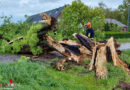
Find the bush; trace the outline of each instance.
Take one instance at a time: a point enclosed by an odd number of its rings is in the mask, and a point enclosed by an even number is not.
[[[104,31],[119,32],[121,32],[122,27],[112,23],[111,24],[107,23],[104,25]]]
[[[130,32],[126,33],[127,32],[105,32],[106,37],[104,38],[109,38],[113,36],[113,37],[117,39],[118,38],[130,38]]]
[[[96,41],[100,41],[105,39],[105,32],[101,31],[95,31],[95,35]]]

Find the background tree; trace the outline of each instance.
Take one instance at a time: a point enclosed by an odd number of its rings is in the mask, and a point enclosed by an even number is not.
[[[118,8],[119,10],[122,14],[122,20],[121,21],[126,24],[127,24],[128,14],[128,0],[123,0],[123,4],[121,6],[120,4]]]
[[[102,2],[99,2],[98,4],[99,8],[103,9],[103,11],[106,7],[107,8],[106,4]]]
[[[58,36],[55,37],[57,37],[68,38],[73,39],[73,38],[72,34],[75,33],[84,33],[85,35],[86,31],[86,28],[84,28],[86,23],[88,22],[92,22],[92,27],[96,30],[102,29],[101,27],[104,25],[105,21],[104,13],[102,9],[96,8],[94,9],[89,7],[85,5],[79,0],[76,0],[72,2],[72,5],[70,5],[64,8],[64,9],[62,13],[62,19],[59,21],[58,26],[58,32],[62,35]],[[99,23],[100,23],[100,26],[96,24]],[[99,19],[100,17],[100,21]]]
[[[107,7],[103,2],[101,2],[98,4],[98,8],[102,9],[104,12],[105,18],[115,19],[126,25],[127,25],[128,15],[128,0],[123,0],[123,4],[119,5],[117,9],[113,10],[112,9]],[[113,31],[113,30],[117,32],[118,31],[122,31],[117,29],[120,29],[121,27],[114,25],[114,26],[110,24],[110,25],[105,24],[108,26],[105,26],[104,30],[105,28],[105,31]],[[110,26],[109,29],[106,29],[106,27],[107,27]]]

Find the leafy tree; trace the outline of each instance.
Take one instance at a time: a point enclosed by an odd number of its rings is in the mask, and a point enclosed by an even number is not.
[[[123,4],[122,5],[118,5],[120,6],[118,7],[120,11],[123,15],[122,16],[122,22],[126,24],[127,24],[128,18],[128,3],[130,3],[130,0],[123,0]],[[130,24],[129,22],[129,26],[130,26]],[[130,29],[129,27],[129,31],[130,31]],[[129,10],[129,12],[130,12],[130,11]],[[129,21],[130,22],[130,19]]]
[[[96,8],[94,9],[89,7],[85,5],[79,0],[76,0],[72,2],[72,5],[70,5],[64,8],[63,12],[62,13],[62,19],[59,21],[58,26],[58,34],[60,33],[62,36],[62,38],[68,38],[73,39],[73,38],[72,34],[75,33],[86,33],[86,31],[84,27],[87,22],[92,22],[92,26],[93,26],[95,30],[100,29],[102,29],[102,25],[104,25],[105,21],[104,13],[102,9]],[[98,23],[102,24],[101,25],[101,26],[100,28],[100,25]],[[99,19],[100,17],[100,21]]]
[[[123,0],[123,4],[121,6],[120,4],[118,8],[119,10],[123,15],[123,17],[122,22],[126,24],[127,24],[128,14],[128,0]]]
[[[122,22],[122,23],[127,25],[128,15],[128,0],[123,0],[123,4],[120,5],[119,4],[118,9],[113,10],[109,8],[107,8],[107,6],[102,2],[99,3],[99,7],[97,8],[100,8],[104,10],[104,12],[105,18],[109,18],[118,20],[118,21]]]

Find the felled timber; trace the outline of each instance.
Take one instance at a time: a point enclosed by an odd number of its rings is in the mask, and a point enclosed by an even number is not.
[[[64,64],[63,66],[64,62],[65,62],[69,60],[72,60],[78,63],[80,63],[85,60],[89,60],[87,59],[92,57],[92,52],[86,48],[82,45],[76,42],[71,40],[67,40],[59,41],[60,42],[55,41],[52,37],[48,36],[44,37],[46,36],[43,37],[46,38],[46,39],[50,46],[51,46],[61,53],[62,55],[66,56],[66,58],[61,60],[58,62],[57,61],[56,68],[59,70],[64,70],[63,67],[64,69]]]
[[[107,60],[106,56],[107,52],[106,53],[106,48],[107,47],[103,46],[101,47],[97,50],[97,54],[95,63],[96,71],[96,77],[103,79],[101,78],[107,78],[107,73],[108,73],[106,65],[107,65]]]
[[[107,64],[108,62],[112,62],[114,66],[118,66],[123,68],[126,72],[130,72],[130,70],[127,64],[120,59],[118,55],[119,53],[118,47],[120,46],[120,43],[114,41],[113,37],[108,40],[109,41],[94,42],[89,39],[89,38],[82,34],[76,34],[76,33],[72,35],[78,40],[77,42],[75,41],[69,40],[55,41],[52,37],[48,36],[45,37],[50,46],[51,46],[57,50],[58,51],[65,56],[67,56],[64,59],[60,60],[56,63],[56,68],[59,70],[64,70],[64,63],[67,61],[72,60],[78,63],[82,63],[80,62],[84,61],[89,59],[87,58],[91,58],[91,61],[89,65],[89,70],[95,70],[96,77],[99,78],[107,78],[108,72],[107,68]]]
[[[90,41],[89,38],[82,34],[78,34],[74,33],[73,35],[79,42],[80,43],[84,46],[89,50],[92,51],[92,49],[94,46],[94,42]]]

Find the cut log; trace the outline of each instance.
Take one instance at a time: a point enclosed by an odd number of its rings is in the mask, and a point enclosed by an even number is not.
[[[73,60],[78,63],[80,63],[85,60],[89,60],[87,59],[92,57],[92,52],[90,51],[82,45],[71,40],[67,40],[59,41],[60,42],[55,41],[52,37],[48,36],[45,37],[46,36],[44,36],[46,39],[49,44],[50,45],[58,51],[63,55],[67,57],[65,60],[65,61],[69,60]],[[58,63],[57,65],[59,65]],[[58,69],[58,66],[57,67]]]
[[[106,51],[106,46],[104,46],[100,47],[97,51],[97,54],[95,63],[96,71],[96,75],[97,77],[102,79],[103,78],[107,78],[107,72],[108,74],[107,68],[107,64]]]
[[[93,48],[93,52],[92,59],[89,65],[89,67],[90,65],[89,70],[96,69],[96,77],[98,78],[102,78],[100,79],[104,78],[107,78],[107,73],[108,73],[106,65],[107,63],[106,53],[106,49],[105,45],[102,45],[102,44],[99,46],[100,45],[95,42],[95,47]]]
[[[92,51],[92,49],[94,46],[94,42],[90,41],[88,37],[82,34],[78,34],[74,33],[73,36],[84,46],[89,50]]]
[[[95,65],[96,58],[97,54],[97,47],[96,43],[94,49],[93,47],[93,52],[92,59],[89,66],[90,66],[89,69],[90,70],[94,69]]]

